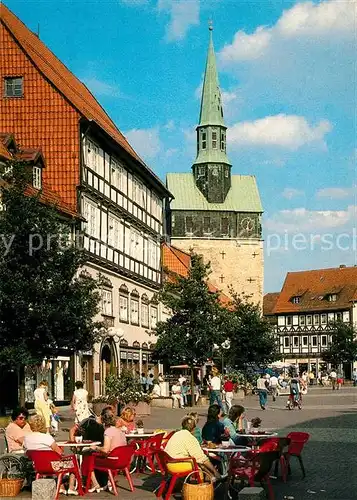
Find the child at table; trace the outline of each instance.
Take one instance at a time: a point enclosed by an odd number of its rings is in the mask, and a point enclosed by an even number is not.
[[[136,413],[132,408],[128,407],[126,407],[121,413],[120,417],[118,418],[116,422],[116,426],[117,428],[121,428],[124,432],[133,432],[136,428],[135,419]]]

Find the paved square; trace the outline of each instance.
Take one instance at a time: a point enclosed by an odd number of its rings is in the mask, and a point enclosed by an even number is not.
[[[294,497],[295,500],[355,500],[357,496],[357,457],[356,453],[357,433],[357,388],[347,387],[342,390],[333,392],[330,388],[312,388],[304,399],[303,409],[290,411],[285,409],[286,397],[280,396],[274,404],[270,399],[266,412],[260,409],[256,397],[247,397],[243,402],[249,419],[258,415],[263,421],[262,427],[276,429],[282,437],[292,430],[310,432],[311,437],[303,453],[307,477],[302,479],[299,464],[292,459],[292,475],[287,484],[283,484],[280,479],[272,481],[276,500],[283,500],[285,496]],[[126,480],[122,476],[118,481],[120,486],[119,497],[123,500],[143,500],[155,498],[153,491],[161,478],[134,474],[135,493],[128,492]],[[186,414],[185,410],[167,410],[154,408],[150,417],[144,418],[145,427],[152,429],[158,428],[171,429],[179,426],[181,418]],[[108,499],[114,497],[106,492],[85,496],[89,499]],[[199,408],[200,420],[201,427],[205,420],[206,408]],[[62,423],[62,428],[68,428],[70,415],[66,410],[65,415],[66,421]],[[20,498],[30,498],[30,493],[23,492]],[[66,438],[66,433],[60,432],[59,439]],[[218,493],[215,498],[222,499],[223,495]],[[174,498],[179,499],[181,494],[177,493]],[[235,403],[242,404],[241,400]]]

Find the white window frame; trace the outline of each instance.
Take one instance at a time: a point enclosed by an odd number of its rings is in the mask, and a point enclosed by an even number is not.
[[[109,245],[116,249],[120,249],[121,247],[122,242],[120,237],[121,233],[120,228],[121,224],[120,220],[115,217],[111,214],[109,214],[108,219],[108,245]]]
[[[322,314],[321,315],[321,325],[326,325],[327,323],[327,315],[328,314],[324,313]]]
[[[313,324],[315,325],[319,325],[320,323],[320,315],[318,314],[314,314],[313,317]]]
[[[132,297],[130,299],[130,320],[131,324],[139,325],[139,299],[135,297],[136,298]]]
[[[98,222],[98,212],[99,214],[98,208],[96,204],[90,200],[84,197],[83,202],[83,215],[86,220],[85,227],[85,231],[90,237],[98,238],[98,234],[99,230],[97,222]]]
[[[112,290],[104,289],[102,289],[101,294],[101,303],[102,313],[105,315],[109,316],[113,316],[113,307],[112,294]]]
[[[33,169],[33,187],[37,189],[41,189],[42,187],[42,168],[37,166],[34,166]]]
[[[292,326],[293,322],[293,320],[292,316],[287,316],[286,319],[286,326]]]
[[[328,342],[327,335],[322,335],[321,338],[321,347],[326,347],[328,346]]]
[[[318,346],[318,342],[316,334],[315,336],[314,334],[311,338],[311,345],[312,347],[316,347]],[[315,341],[315,346],[314,343],[314,339]]]
[[[286,336],[284,338],[284,348],[289,348],[290,346],[290,338]]]
[[[156,305],[151,305],[150,308],[150,328],[153,329],[156,327],[158,319],[158,306]]]
[[[111,176],[110,181],[112,186],[120,190],[121,191],[123,191],[123,184],[124,170],[123,168],[115,159],[111,158],[111,162],[110,166],[111,172]]]
[[[145,303],[141,303],[141,325],[148,328],[149,326],[149,304]]]
[[[129,298],[127,295],[121,294],[119,296],[119,321],[128,323],[129,321],[129,317],[128,302]]]
[[[299,347],[299,338],[298,336],[294,336],[293,339],[293,347],[295,348]]]
[[[299,318],[299,325],[301,326],[305,326],[306,320],[305,316],[304,315],[300,315]]]
[[[303,336],[302,339],[302,345],[303,347],[307,347],[308,345],[308,338],[307,336]]]
[[[8,98],[18,97],[22,97],[24,93],[24,88],[23,77],[14,77],[10,76],[4,78],[4,96]]]
[[[306,318],[306,324],[307,326],[311,326],[312,324],[312,315],[307,315]]]

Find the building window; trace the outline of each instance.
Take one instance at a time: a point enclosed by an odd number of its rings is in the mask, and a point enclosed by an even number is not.
[[[314,314],[314,325],[319,325],[319,316],[318,314]]]
[[[327,337],[326,335],[322,335],[321,338],[321,346],[323,347],[327,347]]]
[[[223,132],[221,132],[221,149],[224,153],[226,149],[226,142],[225,133]],[[228,171],[226,168],[226,172]]]
[[[99,237],[98,236],[97,217],[97,208],[95,204],[88,201],[89,200],[84,200],[83,213],[84,218],[86,219],[85,230],[87,234],[95,238]]]
[[[324,324],[324,326],[327,322],[327,314],[322,314],[321,317],[321,324]]]
[[[312,336],[312,345],[313,347],[317,347],[317,336]]]
[[[329,295],[328,296],[328,301],[332,302],[336,302],[337,300],[337,294],[331,294]]]
[[[343,313],[340,312],[336,313],[336,321],[342,321],[342,314]]]
[[[156,327],[158,316],[158,309],[156,305],[151,305],[150,310],[150,328],[153,329]]]
[[[292,316],[287,316],[286,318],[286,322],[287,326],[291,326],[292,324]]]
[[[149,327],[149,302],[148,297],[144,294],[141,299],[141,325],[144,327]]]
[[[35,166],[34,168],[33,166],[33,187],[37,189],[41,189],[42,185],[42,171],[41,167],[39,167]]]
[[[292,299],[292,303],[295,304],[299,304],[301,300],[301,297],[299,296],[293,296]]]
[[[104,315],[111,316],[113,315],[112,298],[112,291],[103,289],[101,293],[102,296],[101,299],[102,312]]]
[[[133,258],[137,260],[142,261],[143,257],[143,239],[140,233],[137,231],[131,228],[130,233],[130,246],[129,255]],[[149,242],[150,244],[150,239]]]
[[[306,325],[305,324],[305,316],[299,316],[299,324],[302,326]]]
[[[138,325],[139,323],[139,296],[138,292],[135,290],[131,293],[130,304],[130,320],[132,324]]]
[[[23,96],[23,77],[5,77],[4,82],[4,93],[5,97],[19,97]]]
[[[120,247],[120,226],[121,224],[119,220],[112,216],[108,216],[108,244],[114,248],[119,249]]]
[[[299,338],[296,336],[294,336],[293,339],[293,343],[294,347],[298,347],[299,345]]]
[[[120,190],[121,191],[123,191],[123,185],[124,171],[123,169],[115,160],[111,159],[111,165],[110,169],[111,175],[110,181],[112,186]]]
[[[119,318],[121,322],[127,322],[129,321],[128,310],[128,288],[124,285],[122,285],[119,290]]]
[[[202,149],[205,150],[207,146],[207,136],[206,132],[202,132],[201,139]]]
[[[203,166],[198,166],[197,169],[197,175],[200,176],[204,176],[205,174],[205,167]]]
[[[312,324],[312,316],[310,315],[309,314],[306,318],[306,324],[309,326],[313,325]]]
[[[284,337],[284,347],[287,348],[288,348],[290,344],[289,337]]]
[[[185,221],[185,232],[189,234],[192,234],[193,232],[193,217],[191,216],[186,216]]]
[[[217,149],[217,133],[216,131],[212,131],[212,149]]]
[[[203,224],[203,232],[206,233],[210,233],[211,231],[211,227],[210,229],[211,223],[210,217],[204,217]]]
[[[225,217],[221,219],[221,231],[222,235],[229,235],[229,219],[226,217]]]
[[[302,343],[303,347],[306,347],[308,344],[308,338],[307,336],[303,336],[302,339]]]

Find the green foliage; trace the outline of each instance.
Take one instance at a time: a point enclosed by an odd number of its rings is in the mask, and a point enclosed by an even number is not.
[[[227,316],[226,325],[229,325],[229,332],[227,337],[230,341],[230,348],[225,354],[226,364],[242,370],[250,363],[258,365],[265,365],[277,360],[280,356],[275,334],[271,325],[262,315],[261,309],[259,305],[252,303],[245,295],[240,295],[231,288],[232,303],[231,308],[225,311],[225,315]]]
[[[131,370],[123,369],[122,370],[119,376],[111,374],[106,378],[106,394],[107,400],[112,402],[115,401],[120,402],[123,404],[143,402],[148,402],[152,401],[150,395],[143,393],[140,382],[133,374]]]
[[[332,340],[329,344],[328,348],[321,354],[324,361],[336,366],[343,363],[351,363],[357,358],[357,348],[356,331],[352,324],[339,321],[328,325],[332,334]]]
[[[27,185],[31,172],[26,164],[13,162],[13,175],[7,177],[8,183],[1,188],[2,203],[5,209],[0,212],[0,365],[15,368],[30,364],[38,364],[46,357],[51,357],[64,350],[68,352],[91,349],[104,324],[92,321],[99,310],[98,304],[100,299],[98,288],[100,281],[79,270],[86,260],[84,253],[78,247],[70,243],[70,226],[59,214],[54,207],[45,206],[40,200],[40,195],[32,195],[28,192]]]
[[[174,280],[166,282],[160,294],[160,299],[171,311],[173,315],[164,322],[158,322],[156,329],[157,340],[153,355],[157,359],[173,364],[186,363],[191,367],[205,363],[212,354],[213,345],[221,335],[221,307],[218,300],[218,294],[210,292],[207,283],[207,279],[210,272],[210,264],[204,264],[201,256],[191,253],[191,266],[186,277],[176,276]]]

